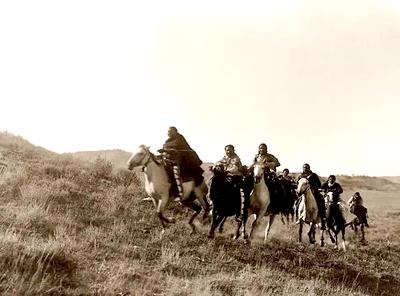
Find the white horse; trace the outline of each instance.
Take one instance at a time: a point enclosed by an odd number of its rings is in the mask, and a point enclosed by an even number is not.
[[[307,178],[301,178],[298,182],[297,192],[301,199],[298,207],[299,217],[299,242],[303,241],[302,240],[302,236],[303,224],[306,223],[310,225],[308,235],[310,243],[315,244],[315,237],[316,227],[320,222],[320,218],[318,214],[318,208],[316,200],[310,188],[309,182]],[[321,229],[321,246],[324,246],[324,230]]]
[[[248,204],[247,213],[244,218],[243,225],[243,233],[245,238],[247,238],[246,231],[246,224],[248,216],[253,214],[255,216],[255,220],[253,221],[250,234],[249,241],[253,238],[254,232],[259,225],[262,218],[269,215],[269,221],[264,233],[264,243],[266,242],[269,232],[271,226],[273,222],[275,215],[267,211],[271,201],[270,198],[270,193],[268,188],[265,182],[264,176],[264,172],[265,168],[264,165],[256,163],[253,168],[254,180],[254,187],[250,195],[249,206]]]
[[[165,216],[165,211],[170,200],[175,197],[169,196],[171,184],[169,181],[167,173],[164,167],[156,158],[154,154],[150,152],[149,148],[144,145],[141,145],[136,152],[132,154],[127,163],[129,171],[136,167],[142,166],[145,178],[145,190],[152,200],[157,212],[158,217],[163,227],[163,233],[168,223],[175,223],[175,219]],[[196,231],[193,221],[201,211],[202,207],[205,211],[203,218],[207,218],[210,210],[206,197],[208,190],[207,186],[204,181],[200,185],[196,186],[194,181],[182,182],[183,194],[181,201],[183,205],[194,210],[196,212],[190,217],[189,224],[192,229],[192,233]]]

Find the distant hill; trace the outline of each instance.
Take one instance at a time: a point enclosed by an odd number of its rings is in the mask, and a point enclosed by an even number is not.
[[[387,191],[400,191],[400,183],[395,183],[386,178],[382,177],[358,176],[349,176],[339,175],[337,177],[338,183],[339,181],[343,188],[355,190],[362,189],[374,190]],[[398,177],[392,177],[395,178],[400,178]]]
[[[400,184],[400,176],[386,176],[382,177],[394,183],[396,183]]]

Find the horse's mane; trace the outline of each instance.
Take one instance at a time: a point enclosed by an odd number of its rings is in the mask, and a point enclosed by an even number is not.
[[[157,157],[157,156],[150,151],[150,146],[147,146],[143,144],[139,146],[139,148],[148,152],[152,160],[158,165],[163,165],[163,164]]]

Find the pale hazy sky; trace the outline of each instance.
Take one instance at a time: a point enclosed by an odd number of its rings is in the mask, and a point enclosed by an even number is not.
[[[47,1],[15,1],[0,1],[0,130],[20,135],[34,144],[56,152],[67,152],[118,148],[131,151],[141,144],[150,145],[154,152],[165,141],[168,127],[174,125],[184,135],[203,161],[214,162],[223,157],[225,144],[232,143],[245,165],[250,162],[260,143],[265,142],[284,167],[298,172],[306,161],[320,175],[337,174],[400,175],[400,142],[398,138],[400,125],[400,1],[195,1]]]

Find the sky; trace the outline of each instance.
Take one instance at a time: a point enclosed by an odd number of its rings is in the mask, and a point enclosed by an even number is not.
[[[141,144],[149,145],[154,153],[166,141],[168,126],[176,126],[204,162],[215,162],[223,157],[225,144],[233,144],[243,164],[249,164],[256,153],[260,143],[266,143],[269,151],[281,161],[281,169],[288,167],[291,172],[300,171],[304,163],[309,163],[312,170],[323,176],[335,174],[382,176],[400,175],[399,141],[400,115],[400,1],[204,1],[74,1],[0,1],[0,129],[23,137],[34,144],[59,153],[93,150],[118,149],[133,151]]]

